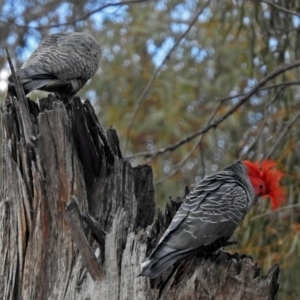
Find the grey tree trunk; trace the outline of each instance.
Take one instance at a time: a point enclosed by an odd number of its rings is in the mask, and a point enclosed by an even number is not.
[[[157,242],[179,206],[179,202],[173,201],[168,205],[164,214],[160,213],[154,222],[155,206],[151,167],[146,165],[134,167],[122,157],[116,132],[112,129],[105,131],[99,122],[89,101],[82,102],[77,96],[66,104],[50,95],[39,101],[39,105],[27,99],[27,103],[14,99],[2,106],[3,154],[3,178],[0,208],[0,299],[72,299],[129,299],[240,299],[273,299],[277,293],[279,269],[277,265],[273,266],[266,276],[261,276],[258,267],[253,264],[251,258],[224,253],[208,257],[192,257],[175,266],[156,280],[138,277],[141,263]]]

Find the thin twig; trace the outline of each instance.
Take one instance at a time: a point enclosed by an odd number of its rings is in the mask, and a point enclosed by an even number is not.
[[[191,151],[183,158],[183,160],[176,165],[174,170],[169,174],[168,175],[161,178],[155,181],[154,184],[158,184],[161,183],[167,179],[168,179],[177,174],[182,168],[185,164],[186,162],[198,147],[202,140],[204,136],[205,135],[201,135],[199,138],[199,139],[195,144]]]
[[[7,59],[10,67],[11,73],[12,78],[14,86],[18,99],[20,100],[22,99],[26,108],[26,109],[29,113],[29,111],[28,105],[25,99],[25,95],[22,84],[21,84],[19,79],[17,75],[16,74],[13,64],[11,59],[10,54],[7,47],[6,46]]]
[[[158,184],[171,177],[178,173],[182,168],[190,157],[199,146],[203,139],[204,135],[203,133],[199,138],[190,152],[176,165],[174,171],[173,169],[172,173],[155,181],[154,184]],[[213,111],[205,125],[209,125],[212,120],[221,106],[222,104],[222,102],[220,102],[217,107]]]
[[[266,104],[266,108],[267,108],[276,102],[279,98],[286,87],[287,86],[284,86],[280,87],[280,88],[275,95],[275,97]]]
[[[14,85],[17,96],[18,102],[17,100],[16,104],[20,109],[20,114],[22,121],[23,127],[21,126],[24,130],[23,135],[24,133],[25,141],[27,144],[31,143],[33,138],[34,138],[34,133],[31,120],[30,119],[30,111],[28,105],[27,99],[26,99],[22,84],[21,83],[19,78],[16,74],[10,55],[7,46],[6,48],[7,58],[11,71],[12,80]]]
[[[249,219],[251,221],[256,220],[263,217],[276,213],[279,213],[277,212],[281,211],[294,208],[299,207],[300,207],[300,203],[297,204],[295,204],[281,207],[276,210],[271,210],[267,212],[253,217]]]
[[[278,100],[281,95],[282,91],[286,88],[286,86],[282,86],[277,92],[274,98],[270,101],[264,106],[264,114],[263,123],[262,123],[258,132],[255,137],[255,138],[246,151],[242,153],[241,154],[239,158],[242,159],[242,157],[246,157],[249,152],[250,152],[257,142],[262,134],[266,123],[267,122],[266,117],[266,112],[268,107],[276,101]]]
[[[300,117],[300,111],[299,111],[292,120],[288,122],[284,129],[282,131],[280,135],[277,139],[275,143],[268,153],[264,156],[265,160],[267,158],[270,158],[275,150],[285,137],[287,137],[288,134],[290,129],[293,125]]]
[[[300,81],[286,81],[288,82],[283,82],[275,84],[269,85],[260,89],[260,90],[273,89],[271,88],[282,87],[287,87],[291,85],[300,85]]]
[[[240,107],[246,102],[255,94],[259,91],[262,86],[263,86],[270,80],[287,71],[300,66],[300,60],[299,60],[292,64],[288,64],[280,66],[271,73],[260,80],[258,84],[242,97],[239,102],[234,105],[225,113],[214,122],[208,125],[203,127],[194,133],[184,138],[173,144],[155,151],[147,152],[142,152],[126,157],[126,159],[130,159],[140,157],[154,157],[165,153],[171,151],[173,151],[184,144],[192,140],[196,137],[202,134],[207,132],[211,129],[216,127],[225,120],[231,115]]]
[[[139,97],[136,103],[135,108],[133,112],[132,117],[127,128],[127,130],[125,142],[125,149],[127,148],[127,144],[131,129],[134,121],[140,108],[142,102],[145,97],[148,93],[159,74],[166,62],[182,40],[184,39],[194,25],[198,19],[199,15],[201,15],[205,9],[211,1],[212,0],[208,0],[201,8],[196,14],[189,25],[186,31],[182,34],[169,51],[161,63],[156,69],[150,80],[145,88]]]
[[[257,3],[263,3],[267,4],[272,7],[284,12],[290,14],[300,17],[300,14],[295,11],[292,11],[285,8],[274,3],[264,0],[248,0],[246,1]]]
[[[239,157],[240,160],[242,160],[242,158],[247,156],[248,154],[252,149],[255,145],[259,139],[261,135],[263,132],[266,122],[265,116],[263,122],[261,125],[258,132],[255,137],[251,144],[249,145],[251,146],[248,146],[247,150],[243,152],[242,150],[241,153]]]
[[[49,29],[54,28],[71,25],[75,25],[77,23],[81,21],[83,21],[90,17],[90,16],[103,10],[109,7],[124,6],[124,5],[135,4],[145,2],[151,2],[155,0],[131,0],[129,1],[125,1],[114,3],[109,3],[101,6],[91,11],[82,17],[77,19],[76,20],[63,23],[52,24],[52,25],[39,26],[19,25],[14,22],[12,22],[6,21],[8,22],[0,21],[0,22],[7,25],[8,24],[12,24],[19,28],[34,29]]]
[[[199,145],[200,155],[201,171],[202,175],[201,173],[202,178],[204,178],[206,173],[206,171],[204,159],[204,154],[203,143],[200,143]]]
[[[259,88],[259,91],[262,91],[271,89],[279,87],[287,87],[291,85],[300,85],[300,81],[289,81],[287,82],[283,82]],[[240,94],[234,95],[232,96],[228,96],[223,98],[215,99],[218,101],[223,102],[237,98],[239,98],[246,95],[246,93],[242,93]]]

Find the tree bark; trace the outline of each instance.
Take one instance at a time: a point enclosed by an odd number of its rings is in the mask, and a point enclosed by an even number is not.
[[[172,201],[154,222],[155,207],[152,171],[148,165],[133,167],[122,156],[117,135],[114,129],[104,130],[99,122],[89,101],[82,102],[77,96],[67,102],[50,95],[39,101],[39,105],[27,99],[26,105],[20,105],[21,100],[14,99],[2,106],[3,154],[3,178],[0,208],[0,299],[139,299],[252,299],[274,299],[278,289],[279,266],[274,264],[266,276],[260,275],[260,270],[249,257],[223,252],[205,257],[193,256],[177,264],[158,278],[152,280],[138,276],[140,265],[156,244],[180,205],[180,201]]]

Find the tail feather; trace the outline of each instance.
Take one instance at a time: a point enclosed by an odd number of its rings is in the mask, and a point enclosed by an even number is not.
[[[23,87],[25,92],[25,94],[27,94],[32,91],[34,90],[38,90],[48,85],[52,80],[46,79],[42,80],[31,80],[23,83]]]
[[[25,94],[26,95],[32,91],[35,90],[41,89],[49,84],[54,79],[56,79],[56,77],[50,74],[49,74],[39,67],[37,66],[32,66],[22,69],[16,71],[16,75],[20,78],[20,80],[22,83]],[[10,75],[8,79],[8,93],[13,95],[16,96],[16,92],[14,84],[13,85],[12,75]]]
[[[183,250],[179,251],[173,249],[163,256],[159,256],[155,249],[148,259],[141,264],[142,269],[139,275],[140,276],[147,276],[151,278],[155,278],[157,277],[166,270],[179,260],[189,255],[191,253]],[[164,250],[165,254],[167,252],[165,248]],[[170,247],[169,250],[171,250]]]
[[[46,86],[52,81],[48,79],[43,79],[45,80],[30,80],[22,82],[22,84],[24,91],[25,95],[26,95],[31,92],[31,91],[40,89]],[[9,82],[8,87],[8,93],[13,95],[16,96],[16,92],[14,84]]]
[[[54,79],[58,78],[53,75],[48,73],[44,70],[39,67],[35,66],[31,66],[23,69],[20,69],[16,71],[16,75],[22,80],[31,79]],[[12,83],[12,75],[10,75],[8,79],[10,83],[11,81]]]

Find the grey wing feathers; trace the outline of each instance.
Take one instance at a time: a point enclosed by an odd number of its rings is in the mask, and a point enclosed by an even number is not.
[[[162,272],[166,270],[179,260],[187,256],[189,254],[183,251],[175,251],[171,248],[169,249],[166,247],[166,253],[165,255],[158,258],[154,257],[150,257],[142,263],[142,270],[139,275],[140,276],[148,276],[151,278],[155,278],[159,276]],[[169,251],[167,252],[168,249]]]
[[[220,237],[231,235],[247,211],[247,197],[243,188],[236,184],[226,183],[219,186],[216,191],[210,193],[202,192],[198,201],[197,193],[194,191],[188,196],[185,202],[178,211],[165,234],[161,240],[167,243],[171,243],[173,248],[180,249],[184,249],[188,245],[190,250],[210,244]],[[206,194],[204,200],[202,194]]]
[[[167,230],[150,256],[142,265],[142,270],[141,275],[156,277],[175,262],[179,259],[188,255],[197,249],[207,246],[224,237],[230,237],[246,213],[248,205],[247,195],[243,187],[229,177],[228,182],[221,180],[216,180],[216,173],[212,176],[209,176],[187,196],[185,201],[179,209]]]
[[[26,94],[32,90],[39,89],[61,93],[76,93],[96,72],[98,68],[101,55],[101,50],[99,45],[95,39],[88,34],[82,33],[61,33],[52,35],[44,38],[36,50],[35,50],[17,73],[21,80]],[[14,89],[11,78],[9,78],[9,91],[14,92]]]
[[[71,79],[78,78],[89,79],[98,68],[99,59],[96,55],[98,50],[101,53],[100,47],[95,50],[95,59],[91,59],[90,54],[92,46],[89,46],[87,38],[94,38],[83,34],[78,35],[65,33],[59,33],[61,34],[56,34],[46,37],[32,54],[22,67],[22,69],[31,68],[31,69],[40,69],[36,74],[51,74],[60,79]],[[94,44],[97,44],[96,40]]]

